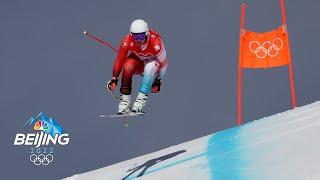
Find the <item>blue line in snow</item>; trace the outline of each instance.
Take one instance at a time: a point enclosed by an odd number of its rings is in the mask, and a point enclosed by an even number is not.
[[[209,162],[209,166],[211,174],[211,179],[218,180],[228,180],[230,179],[235,180],[239,180],[244,179],[240,170],[236,171],[224,171],[224,169],[238,169],[242,166],[241,155],[241,151],[237,151],[233,153],[226,153],[238,148],[241,144],[241,139],[237,138],[233,138],[238,136],[240,132],[240,128],[236,127],[231,129],[225,130],[216,134],[214,134],[209,138],[207,154],[207,158]]]

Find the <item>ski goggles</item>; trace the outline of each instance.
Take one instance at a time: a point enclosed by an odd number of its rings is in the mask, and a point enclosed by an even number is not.
[[[147,39],[146,38],[146,33],[132,33],[132,36],[135,41],[139,41]]]

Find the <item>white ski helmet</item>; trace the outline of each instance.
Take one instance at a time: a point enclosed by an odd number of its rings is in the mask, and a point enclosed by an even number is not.
[[[135,20],[131,23],[130,30],[131,33],[141,33],[148,32],[148,25],[144,20],[140,19],[137,19]]]

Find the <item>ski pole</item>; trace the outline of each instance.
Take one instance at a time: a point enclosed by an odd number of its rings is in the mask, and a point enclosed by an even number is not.
[[[115,48],[109,43],[91,34],[87,31],[83,31],[83,34],[98,42],[103,44],[104,45],[109,47],[110,48],[116,53],[119,51]]]
[[[117,53],[117,49],[116,49],[109,43],[103,40],[102,40],[99,38],[89,33],[87,32],[89,31],[83,31],[83,34],[98,42],[103,44],[104,45],[108,46],[110,48],[116,53]],[[121,98],[113,94],[113,92],[108,90],[108,91],[112,96],[115,100],[120,100]]]

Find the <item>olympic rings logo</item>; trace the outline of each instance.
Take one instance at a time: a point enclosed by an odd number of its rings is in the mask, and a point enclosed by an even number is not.
[[[47,155],[41,154],[37,155],[35,154],[31,154],[29,158],[31,162],[33,162],[34,165],[38,165],[37,166],[42,164],[43,165],[50,165],[48,164],[54,160],[52,159],[54,159],[52,154],[45,154]]]
[[[273,57],[277,56],[280,50],[282,49],[283,45],[283,41],[279,38],[275,38],[272,42],[270,41],[266,41],[261,44],[257,41],[251,41],[249,44],[249,50],[256,55],[256,57],[260,59],[264,58],[268,56]]]

